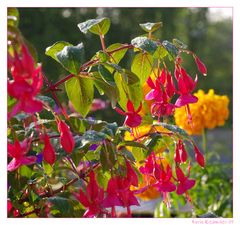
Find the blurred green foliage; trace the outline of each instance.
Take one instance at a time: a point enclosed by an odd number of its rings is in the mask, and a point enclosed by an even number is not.
[[[44,71],[49,78],[55,82],[67,74],[56,62],[44,54],[46,48],[58,40],[67,41],[75,45],[83,41],[86,51],[86,60],[88,60],[93,56],[95,52],[101,49],[100,41],[96,35],[90,33],[85,35],[80,32],[77,24],[86,20],[99,17],[109,17],[112,22],[109,33],[105,37],[107,47],[115,42],[124,43],[129,43],[131,39],[144,33],[142,29],[136,25],[142,23],[163,21],[163,26],[160,30],[156,32],[156,36],[162,40],[170,40],[174,37],[179,39],[188,45],[188,49],[194,51],[202,60],[206,65],[208,69],[208,74],[207,78],[200,77],[198,87],[206,91],[211,88],[215,89],[217,94],[227,94],[230,98],[230,108],[232,108],[232,20],[228,19],[217,21],[213,21],[209,20],[209,8],[20,8],[20,28],[24,35],[36,48],[39,55],[39,61],[43,63],[43,67]],[[93,114],[95,117],[113,122],[113,118],[119,122],[122,118],[110,109],[106,109],[104,113],[100,112]],[[189,71],[193,76],[197,71],[193,59],[189,56],[187,67],[191,69]],[[232,112],[226,126],[232,127]],[[123,66],[128,65],[128,59],[121,61]],[[67,96],[61,96],[64,101]],[[128,57],[131,57],[131,53],[128,53]]]

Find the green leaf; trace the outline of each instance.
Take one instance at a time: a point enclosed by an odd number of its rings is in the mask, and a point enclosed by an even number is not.
[[[173,43],[177,48],[182,49],[187,49],[188,46],[186,44],[181,41],[177,39],[173,39]]]
[[[110,70],[107,70],[104,66],[100,65],[98,67],[98,71],[102,78],[105,82],[112,86],[116,86],[113,75],[108,71]]]
[[[176,134],[180,135],[183,138],[192,140],[191,139],[191,137],[187,134],[185,130],[182,129],[175,125],[164,123],[154,122],[153,124],[157,126],[161,126]]]
[[[158,144],[158,141],[161,140],[162,136],[161,135],[156,133],[152,133],[151,135],[150,133],[150,138],[145,141],[145,144],[146,146],[149,150],[147,154],[147,156],[151,154],[152,150],[153,152],[154,150]]]
[[[31,178],[32,172],[32,170],[28,167],[24,165],[22,166],[21,166],[19,171],[20,175],[28,178]]]
[[[154,54],[154,53],[157,49],[158,46],[156,42],[152,40],[147,38],[148,37],[138,37],[134,38],[131,42],[131,43],[134,47],[142,49],[144,51],[146,51],[150,53],[150,54]]]
[[[140,80],[140,84],[143,85],[147,79],[150,74],[152,70],[153,60],[152,56],[146,53],[138,53],[134,58],[132,63],[131,70],[133,73],[137,75]]]
[[[81,32],[85,33],[85,35],[88,31],[97,35],[105,35],[108,31],[110,27],[110,22],[109,18],[107,18],[103,17],[105,18],[95,19],[91,19],[84,22],[83,23],[79,23],[78,26]]]
[[[130,99],[133,103],[135,108],[137,108],[142,100],[143,95],[142,91],[142,87],[141,87],[139,82],[133,84],[129,84],[125,81],[121,73],[116,72],[114,76],[117,87],[119,91],[119,94],[120,98],[118,102],[121,107],[125,110],[126,110],[126,107],[128,99]]]
[[[44,161],[42,162],[44,171],[47,175],[51,175],[53,171],[53,167],[49,164]]]
[[[101,50],[96,53],[96,57],[99,58],[99,62],[103,63],[106,62],[110,59],[110,55],[109,57],[108,53],[105,52]]]
[[[111,62],[117,64],[118,64],[125,55],[128,49],[126,48],[124,49],[122,49],[115,52],[111,54],[110,61]],[[115,43],[111,45],[105,50],[108,52],[110,52],[123,46],[125,45],[119,43]]]
[[[119,97],[119,92],[118,88],[115,87],[117,86],[112,86],[105,82],[104,81],[101,77],[99,73],[95,72],[94,71],[93,75],[96,79],[94,80],[94,84],[98,90],[100,94],[101,95],[106,94],[106,96],[110,99],[112,107],[113,108],[115,108],[117,101],[118,103]]]
[[[47,55],[51,57],[55,60],[59,62],[59,61],[56,56],[56,54],[63,50],[64,48],[64,47],[68,46],[72,46],[73,45],[69,43],[64,41],[59,41],[53,44],[53,45],[46,48],[45,53]]]
[[[11,7],[7,8],[7,22],[9,26],[18,27],[19,21],[19,13],[17,8],[9,8]]]
[[[84,211],[80,205],[80,203],[76,200],[71,199],[63,197],[57,196],[52,197],[48,198],[48,201],[54,205],[51,208],[51,213],[55,211],[54,216],[59,217],[78,217],[82,215]]]
[[[81,66],[84,59],[84,47],[82,43],[81,43],[76,46],[65,46],[60,52],[56,53],[56,57],[63,67],[71,73],[75,74],[76,76],[79,72],[80,66]]]
[[[47,96],[44,96],[38,95],[36,98],[42,101],[46,104],[51,108],[54,108],[55,104],[55,101],[51,98]]]
[[[131,141],[122,141],[124,142],[120,142],[118,145],[118,147],[125,146],[129,146],[142,148],[148,150],[148,148],[143,144],[139,142]]]
[[[133,147],[132,149],[132,153],[134,157],[136,160],[137,161],[139,162],[145,160],[146,158],[146,150],[145,150],[142,148],[137,147]]]
[[[163,24],[162,22],[153,23],[147,22],[148,23],[140,24],[139,24],[141,28],[145,31],[149,33],[151,33],[157,30],[164,25]]]
[[[164,57],[168,55],[168,52],[163,46],[159,45],[157,49],[153,55],[153,58],[160,59],[160,60],[164,58]]]
[[[165,39],[162,43],[162,44],[169,53],[171,56],[171,57],[175,58],[177,56],[179,52],[178,48],[176,48],[176,46],[170,42],[166,40]]]
[[[89,79],[85,78],[78,77],[74,77],[69,80],[65,82],[65,86],[67,94],[69,99],[73,105],[74,109],[78,112],[85,118],[89,111],[90,110],[94,95],[93,81]]]

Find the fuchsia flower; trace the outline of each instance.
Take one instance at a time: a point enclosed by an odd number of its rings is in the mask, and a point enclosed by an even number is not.
[[[10,171],[10,172],[15,170],[23,165],[30,165],[35,163],[37,159],[35,156],[27,156],[25,155],[29,152],[31,143],[31,138],[30,140],[26,139],[24,139],[21,143],[17,140],[15,140],[14,144],[8,143],[8,155],[13,158],[9,164],[8,163],[7,170]]]
[[[163,69],[160,76],[154,82],[150,76],[149,77],[147,81],[148,86],[152,88],[152,89],[145,97],[146,100],[155,100],[155,101],[151,106],[151,111],[152,115],[157,115],[159,119],[161,115],[162,116],[167,116],[172,114],[175,108],[175,106],[174,105],[170,103],[170,100],[176,91],[175,88],[172,78],[171,74],[169,73],[166,74],[165,70]]]
[[[126,177],[118,176],[113,177],[109,180],[107,190],[107,195],[103,202],[102,206],[105,207],[112,207],[112,210],[115,211],[114,207],[117,206],[127,207],[128,212],[128,216],[131,216],[130,207],[132,205],[137,205],[138,207],[139,203],[134,195],[134,191],[131,191],[130,188],[131,185],[136,186],[138,186],[138,178],[136,173],[133,169],[128,161],[126,161],[126,169],[127,167]]]
[[[49,135],[45,135],[44,138],[44,146],[45,144],[43,151],[43,159],[47,162],[52,165],[56,160],[56,154],[54,149],[52,145],[48,136]]]
[[[63,148],[67,153],[71,153],[72,152],[74,148],[75,142],[73,138],[73,136],[69,127],[64,121],[60,120],[58,122],[58,129],[60,133],[60,141]]]
[[[179,163],[183,163],[187,161],[187,156],[188,158],[187,151],[185,149],[184,145],[182,141],[183,140],[179,140],[176,146],[175,155],[174,153],[174,158],[175,162]]]
[[[207,75],[207,69],[203,62],[195,55],[195,57],[194,55],[195,61],[197,65],[199,71],[205,76]]]
[[[133,103],[129,100],[128,99],[127,106],[127,112],[123,112],[121,109],[117,108],[116,109],[117,112],[122,115],[125,115],[126,117],[124,124],[131,128],[133,128],[137,127],[141,124],[142,120],[142,118],[139,114],[142,108],[142,103],[140,103],[140,105],[136,111],[135,111]]]
[[[21,57],[16,51],[15,49],[14,53],[14,57],[10,57],[12,56],[8,55],[8,67],[11,72],[12,76],[13,76],[14,80],[22,80],[31,79],[33,75],[39,68],[35,69],[34,65],[34,61],[27,48],[24,44],[22,44],[21,49]]]
[[[202,167],[206,166],[205,165],[205,160],[203,155],[197,147],[198,146],[194,145],[195,157],[196,160],[198,164]]]
[[[86,189],[86,190],[85,194],[80,188],[79,195],[76,195],[77,198],[83,206],[87,208],[87,209],[84,214],[83,217],[94,217],[98,215],[98,214],[102,212],[102,203],[104,196],[104,190],[98,186],[97,182],[95,178],[95,175],[93,171],[91,171],[89,175],[90,179]]]
[[[21,59],[15,50],[14,57],[8,56],[8,66],[14,79],[15,80],[8,81],[8,94],[12,97],[16,98],[18,101],[14,106],[11,113],[7,116],[11,117],[15,115],[20,111],[23,111],[27,113],[33,113],[41,111],[43,107],[43,103],[35,98],[35,97],[40,91],[42,87],[43,83],[42,73],[40,64],[37,68],[35,68],[33,59],[25,45],[21,46],[22,54]]]
[[[180,95],[178,99],[176,100],[175,105],[177,107],[181,107],[187,105],[191,103],[196,103],[198,100],[198,98],[190,93],[194,90],[198,80],[197,74],[194,81],[192,79],[187,73],[184,68],[179,67],[175,68],[175,77],[177,78],[178,86],[178,92]]]
[[[183,172],[180,167],[177,167],[176,169],[176,173],[179,184],[178,184],[176,193],[179,195],[180,195],[187,192],[190,189],[195,185],[195,180],[191,179],[188,179],[188,178],[190,175],[190,169],[189,167],[189,172],[188,176],[185,176]]]

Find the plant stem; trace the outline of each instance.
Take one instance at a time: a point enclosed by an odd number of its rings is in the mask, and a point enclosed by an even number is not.
[[[105,51],[106,47],[105,46],[104,35],[100,34],[100,38],[103,51]]]

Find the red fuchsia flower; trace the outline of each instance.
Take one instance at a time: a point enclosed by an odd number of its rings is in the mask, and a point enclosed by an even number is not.
[[[152,78],[150,76],[147,81],[148,86],[152,88],[152,89],[145,97],[146,100],[155,100],[155,101],[151,106],[151,111],[152,115],[157,116],[160,118],[160,116],[168,116],[172,114],[175,108],[175,106],[174,105],[170,103],[170,100],[174,94],[176,90],[173,82],[171,74],[169,73],[166,74],[165,70],[163,69],[160,76],[153,82]]]
[[[107,191],[107,195],[103,202],[102,206],[107,208],[108,207],[112,207],[113,211],[115,206],[118,206],[127,207],[128,214],[129,218],[131,216],[130,207],[132,205],[134,205],[139,206],[139,205],[138,201],[134,195],[134,192],[130,190],[130,186],[132,182],[132,181],[125,177],[117,176],[111,178],[108,183]]]
[[[187,161],[187,156],[188,158],[187,151],[185,149],[184,145],[182,141],[183,140],[179,140],[176,146],[175,155],[174,153],[174,158],[175,162],[179,163],[183,163]]]
[[[43,139],[44,141],[43,157],[43,158],[45,161],[51,165],[53,165],[56,160],[56,154],[54,149],[51,143],[48,135],[46,134]]]
[[[8,81],[8,94],[12,97],[16,98],[18,101],[14,107],[13,108],[9,116],[10,117],[16,115],[19,111],[23,111],[27,113],[33,113],[41,111],[43,108],[43,103],[35,98],[35,97],[40,91],[43,83],[42,79],[42,75],[40,71],[39,72],[39,73],[34,76],[31,84],[29,83],[25,80],[16,80]]]
[[[155,178],[158,180],[157,183],[153,186],[157,187],[158,191],[163,193],[163,197],[164,201],[168,208],[169,206],[170,208],[170,202],[168,198],[168,193],[176,190],[176,185],[171,182],[172,176],[172,170],[170,166],[168,164],[165,172],[164,169],[159,167],[159,165],[155,164]]]
[[[155,156],[153,151],[147,158],[145,161],[145,165],[140,167],[139,170],[142,174],[145,174],[152,175],[155,167]]]
[[[197,65],[199,72],[201,72],[205,77],[207,74],[207,69],[203,62],[195,55],[194,54],[195,61]]]
[[[179,195],[181,195],[185,193],[187,194],[187,191],[192,188],[195,184],[195,180],[191,179],[188,179],[188,178],[190,175],[190,166],[189,168],[189,172],[188,176],[185,176],[183,172],[180,167],[176,167],[176,173],[179,184],[178,184],[176,193]]]
[[[26,139],[21,142],[21,143],[17,140],[15,140],[14,144],[8,143],[8,155],[13,158],[9,164],[8,163],[7,170],[10,171],[10,172],[15,170],[23,165],[30,165],[35,163],[37,159],[35,156],[26,156],[26,155],[29,151],[30,150],[31,140]]]
[[[127,106],[127,112],[123,112],[121,109],[117,108],[116,109],[117,112],[122,115],[125,115],[126,117],[124,124],[131,128],[133,128],[137,127],[141,124],[142,120],[142,118],[139,114],[142,108],[142,103],[140,103],[140,105],[136,111],[134,108],[134,107],[133,103],[129,100],[128,99]]]
[[[71,153],[73,151],[75,143],[73,136],[69,127],[64,121],[60,120],[58,122],[58,129],[60,133],[60,141],[63,148],[67,153]]]
[[[196,160],[199,165],[204,168],[205,164],[205,160],[203,155],[197,147],[197,146],[193,144],[194,145],[195,157]]]
[[[95,175],[93,171],[91,171],[89,175],[90,179],[86,189],[86,190],[85,194],[80,188],[79,195],[76,195],[77,198],[83,206],[87,208],[87,209],[84,214],[83,217],[94,217],[101,213],[102,213],[102,204],[104,196],[104,190],[98,186],[96,179],[95,180]]]
[[[8,67],[15,81],[16,80],[22,80],[31,79],[34,74],[39,68],[39,67],[36,69],[35,70],[34,61],[26,46],[23,44],[22,43],[21,50],[21,55],[19,55],[16,51],[15,49],[14,53],[14,57],[10,57],[12,56],[8,55]]]
[[[178,92],[180,95],[175,104],[177,108],[178,107],[181,107],[187,105],[191,103],[196,103],[198,100],[198,98],[190,93],[194,90],[198,80],[197,74],[194,82],[193,80],[187,73],[184,68],[182,68],[180,67],[175,69],[175,73],[178,75],[174,75],[177,77],[178,87]]]

